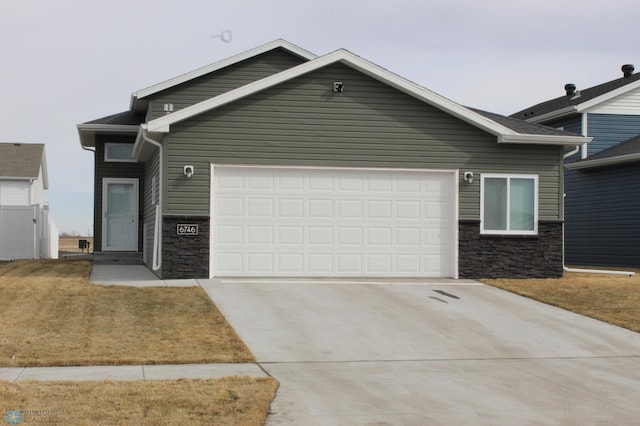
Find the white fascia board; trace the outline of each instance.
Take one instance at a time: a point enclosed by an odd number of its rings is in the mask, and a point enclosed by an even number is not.
[[[316,55],[282,39],[279,39],[274,41],[225,59],[178,76],[138,91],[132,94],[130,105],[130,109],[133,110],[137,101],[150,95],[207,74],[253,57],[277,48],[282,48],[306,60],[312,60],[317,58]]]
[[[0,176],[0,180],[4,180],[23,181],[32,181],[38,179],[38,176]]]
[[[46,157],[46,148],[44,145],[43,148],[41,162],[41,170],[43,182],[43,187],[46,191],[47,190],[49,185],[48,174],[48,169]]]
[[[603,103],[613,99],[616,97],[624,94],[640,87],[640,79],[634,82],[618,88],[612,91],[606,93],[596,98],[590,100],[582,104],[578,104],[578,112],[587,112],[587,110],[591,109]]]
[[[153,132],[166,133],[170,131],[170,126],[175,123],[202,113],[276,85],[333,63],[341,62],[405,93],[461,119],[494,135],[518,135],[514,131],[429,90],[359,57],[345,50],[341,49],[316,59],[254,82],[207,100],[153,120],[148,123],[148,131]]]
[[[564,116],[569,115],[572,113],[587,112],[591,109],[616,97],[636,89],[640,87],[640,79],[634,82],[623,86],[580,104],[570,106],[538,116],[525,120],[534,123],[538,123],[553,119],[560,118]]]
[[[584,160],[566,164],[565,167],[572,170],[579,169],[583,169],[603,166],[620,164],[638,161],[640,161],[640,153],[636,153],[634,154],[629,154],[606,158],[590,160]]]
[[[539,123],[544,122],[548,120],[559,118],[578,112],[578,106],[572,105],[573,106],[566,107],[562,109],[554,111],[538,116],[524,120],[532,123]]]
[[[557,145],[566,146],[578,146],[590,142],[594,138],[589,137],[575,136],[545,135],[515,134],[517,135],[504,135],[498,136],[498,143],[517,144]]]
[[[137,125],[121,125],[99,124],[80,124],[76,126],[80,132],[104,132],[127,133],[137,133],[139,126]]]
[[[119,125],[97,124],[79,124],[77,127],[80,139],[81,146],[86,147],[95,147],[95,133],[118,133],[133,134],[137,133],[139,126],[137,125]]]

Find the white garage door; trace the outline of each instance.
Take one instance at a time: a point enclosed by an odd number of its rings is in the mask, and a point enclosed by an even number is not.
[[[455,172],[374,170],[278,168],[214,166],[212,176],[213,217],[212,276],[323,276],[346,277],[360,276],[455,277],[455,209],[456,203]]]

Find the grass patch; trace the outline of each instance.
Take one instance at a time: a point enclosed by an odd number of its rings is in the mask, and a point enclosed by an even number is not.
[[[88,280],[92,265],[90,260],[27,260],[0,264],[0,300],[4,301],[0,315],[0,367],[32,366],[211,363],[222,362],[253,362],[254,357],[200,287],[173,288],[169,287],[136,288],[117,286],[98,286],[90,284]]]
[[[270,378],[224,378],[213,380],[140,381],[70,382],[26,382],[12,383],[0,382],[0,413],[3,417],[10,411],[18,411],[23,423],[90,425],[98,424],[121,425],[147,425],[170,424],[209,425],[215,424],[234,425],[263,425],[271,403],[277,388],[277,380]]]
[[[640,270],[630,270],[637,273],[633,276],[605,274],[565,272],[563,277],[559,279],[482,279],[483,283],[493,286],[552,305],[629,329],[636,332],[640,332]]]

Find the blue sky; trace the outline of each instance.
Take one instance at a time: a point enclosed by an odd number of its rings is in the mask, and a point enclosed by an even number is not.
[[[260,1],[128,0],[95,1],[57,0],[4,0],[0,20],[0,94],[0,142],[45,143],[49,170],[48,198],[53,217],[62,232],[87,234],[92,226],[93,153],[81,149],[75,125],[128,109],[130,93],[281,37],[318,55],[344,48],[459,103],[507,115],[541,101],[562,95],[565,82],[584,88],[619,77],[621,64],[634,63],[640,70],[640,50],[635,29],[640,11],[640,2],[621,0],[602,2],[542,0],[535,1],[471,0],[322,1],[304,2],[285,0]]]

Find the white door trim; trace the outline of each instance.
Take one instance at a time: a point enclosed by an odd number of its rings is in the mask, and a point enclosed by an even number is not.
[[[458,227],[459,219],[459,169],[395,168],[367,167],[343,167],[309,166],[272,165],[218,164],[210,163],[210,215],[211,221],[215,220],[215,189],[214,180],[216,167],[224,168],[267,169],[327,170],[364,171],[372,171],[426,173],[437,173],[450,176],[453,192],[451,199],[453,209],[451,221],[453,230],[450,235],[451,258],[451,277],[455,279],[459,278],[459,249],[458,245],[459,233]],[[214,236],[210,233],[210,241],[209,274],[211,279],[216,276],[216,267],[214,257]],[[215,225],[212,221],[211,227],[212,233]]]
[[[103,178],[102,189],[102,210],[101,214],[102,228],[102,251],[138,251],[138,237],[139,187],[139,179],[135,178]],[[125,246],[117,247],[107,247],[108,235],[108,231],[107,227],[108,223],[107,219],[108,197],[108,184],[132,184],[134,192],[133,196],[132,229],[130,242]]]

